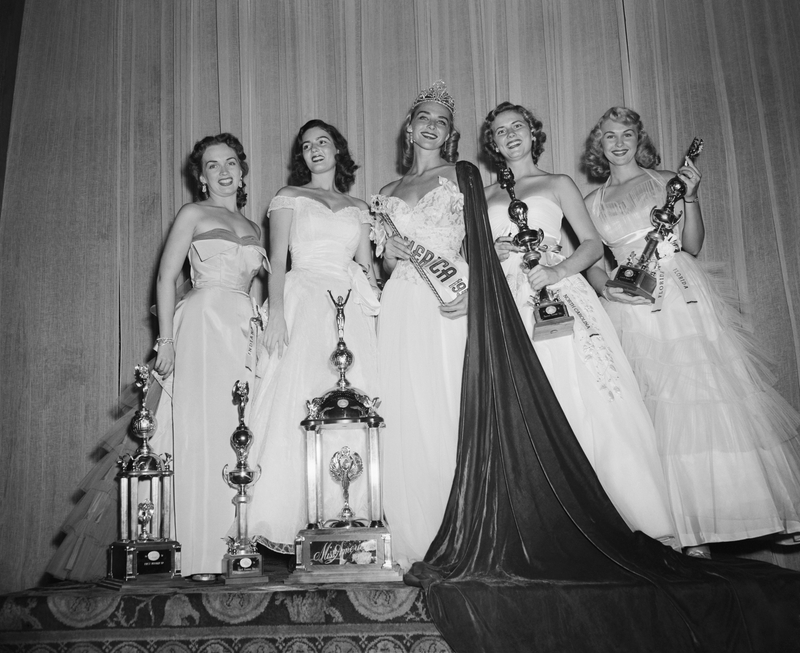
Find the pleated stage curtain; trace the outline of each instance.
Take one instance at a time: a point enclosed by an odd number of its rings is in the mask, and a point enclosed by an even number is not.
[[[97,440],[116,415],[118,393],[132,380],[132,366],[148,357],[156,332],[150,310],[161,243],[178,208],[191,198],[185,175],[186,158],[194,142],[206,134],[229,130],[242,138],[250,164],[248,217],[262,224],[269,198],[286,182],[289,147],[300,124],[317,117],[341,127],[361,168],[352,194],[365,198],[399,175],[398,132],[412,97],[436,79],[445,79],[456,99],[461,158],[477,162],[485,183],[494,176],[478,156],[478,128],[489,109],[506,98],[528,106],[541,118],[548,136],[542,167],[571,175],[586,193],[592,188],[579,169],[579,154],[588,130],[609,106],[622,103],[638,109],[661,151],[665,167],[674,169],[693,136],[704,137],[702,201],[708,236],[701,258],[725,265],[749,307],[749,325],[773,358],[778,389],[800,409],[800,258],[797,254],[800,156],[795,126],[800,120],[800,6],[793,0],[410,0],[399,1],[311,0],[25,0],[0,223],[0,356],[0,457],[3,461],[0,501],[0,593],[40,583],[80,480],[93,465]]]

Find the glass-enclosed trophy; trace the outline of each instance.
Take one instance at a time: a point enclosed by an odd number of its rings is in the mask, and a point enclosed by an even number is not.
[[[336,310],[338,342],[329,360],[340,376],[335,386],[322,395],[307,401],[307,417],[299,424],[305,429],[307,498],[307,526],[299,532],[295,542],[296,570],[287,578],[286,584],[299,584],[336,582],[402,581],[401,567],[393,562],[390,531],[383,522],[380,468],[379,432],[385,421],[376,411],[380,402],[351,385],[345,376],[354,359],[344,340],[345,306],[349,297],[335,299],[329,291]],[[323,514],[323,482],[326,471],[341,493],[341,510],[329,519]],[[328,429],[344,429],[354,437],[348,438],[349,446],[340,447],[326,462],[323,453]],[[356,483],[366,483],[367,506],[365,515],[356,515],[350,504],[350,492]],[[355,449],[362,446],[363,455]]]
[[[157,426],[155,417],[145,404],[149,388],[150,370],[146,365],[137,365],[135,369],[135,384],[141,391],[141,403],[131,422],[131,434],[142,441],[133,456],[125,454],[119,458],[119,539],[108,548],[107,576],[102,585],[118,588],[131,581],[153,581],[170,579],[181,574],[181,545],[171,537],[172,510],[171,501],[172,481],[171,458],[169,454],[158,454],[151,449],[149,442]]]
[[[509,218],[518,228],[518,233],[514,236],[513,244],[523,249],[523,266],[527,269],[532,269],[539,264],[543,252],[550,251],[557,252],[561,249],[559,245],[549,246],[544,244],[544,232],[540,229],[531,229],[528,224],[528,206],[522,201],[516,198],[514,189],[515,181],[513,172],[507,165],[503,165],[498,172],[499,186],[507,191],[511,199],[508,209]],[[531,297],[534,309],[533,341],[540,341],[573,334],[574,317],[570,315],[566,306],[559,298],[558,292],[543,287]]]
[[[655,228],[645,236],[646,242],[645,248],[637,260],[633,254],[627,262],[619,267],[614,279],[606,282],[607,287],[622,289],[626,295],[642,297],[655,303],[656,276],[651,269],[651,261],[659,243],[663,241],[671,234],[682,218],[682,213],[675,214],[675,204],[684,197],[687,189],[683,180],[676,175],[666,183],[667,198],[663,208],[653,207],[650,214],[650,223]],[[703,139],[694,138],[686,155],[693,163],[701,152],[703,147]]]
[[[236,467],[229,471],[227,463],[222,470],[223,479],[231,489],[237,490],[232,502],[235,507],[236,536],[227,538],[228,551],[223,558],[223,579],[224,583],[267,582],[268,578],[262,574],[263,568],[261,555],[257,551],[255,541],[248,536],[247,507],[251,500],[248,491],[261,477],[261,467],[257,465],[254,470],[248,466],[248,454],[253,442],[253,433],[246,425],[244,419],[245,406],[248,402],[249,386],[248,382],[238,381],[233,386],[233,402],[238,407],[239,422],[230,439],[231,446],[236,454],[237,462]]]

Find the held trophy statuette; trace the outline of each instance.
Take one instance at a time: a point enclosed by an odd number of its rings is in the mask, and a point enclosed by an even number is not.
[[[633,253],[626,264],[619,267],[614,279],[606,282],[606,287],[622,289],[626,295],[643,297],[651,302],[655,302],[656,277],[651,268],[655,267],[651,260],[659,243],[663,241],[671,234],[682,218],[682,213],[675,214],[675,206],[686,194],[686,184],[676,175],[666,183],[667,198],[663,208],[653,207],[650,214],[650,223],[655,228],[645,236],[646,244],[642,253],[635,262]],[[686,155],[693,163],[701,152],[703,147],[703,139],[694,138]]]
[[[168,454],[157,455],[150,446],[149,441],[154,434],[157,425],[154,413],[146,406],[151,372],[146,365],[136,365],[135,370],[135,384],[141,392],[141,403],[131,422],[131,434],[142,442],[133,455],[125,454],[119,458],[120,471],[119,538],[108,547],[108,575],[102,582],[103,586],[120,589],[131,581],[154,581],[170,579],[181,574],[181,548],[179,543],[171,538],[172,512],[171,500],[172,494],[171,487],[173,472],[170,467],[172,457]]]
[[[516,198],[514,190],[515,182],[513,171],[507,165],[503,165],[498,173],[499,186],[507,191],[511,199],[508,209],[509,218],[518,228],[518,233],[514,236],[513,244],[523,249],[523,268],[532,269],[539,264],[543,251],[560,251],[560,246],[547,246],[543,244],[544,232],[540,229],[532,229],[527,225],[528,207],[523,201]],[[539,341],[573,334],[574,318],[569,313],[565,304],[559,300],[558,293],[543,287],[531,297],[534,311],[533,341]]]
[[[230,443],[237,457],[236,467],[229,471],[227,463],[222,470],[222,478],[230,488],[237,491],[232,501],[235,508],[236,536],[227,538],[228,551],[223,557],[223,582],[228,583],[257,582],[267,582],[268,578],[262,575],[263,568],[261,555],[257,551],[255,543],[248,535],[247,506],[251,499],[248,491],[259,479],[261,475],[260,465],[253,469],[248,466],[248,454],[253,442],[253,434],[244,421],[244,410],[248,402],[249,386],[247,382],[237,381],[234,385],[232,393],[233,401],[238,410],[239,422],[230,439]]]

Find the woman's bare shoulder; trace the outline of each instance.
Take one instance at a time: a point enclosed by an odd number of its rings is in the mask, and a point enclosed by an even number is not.
[[[386,185],[380,189],[379,194],[388,196],[392,195],[395,190],[402,180],[402,178],[399,178]]]

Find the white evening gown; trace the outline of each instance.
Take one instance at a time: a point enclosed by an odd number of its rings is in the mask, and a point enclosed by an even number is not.
[[[255,391],[248,425],[255,436],[249,460],[250,466],[261,465],[262,475],[251,491],[253,498],[249,508],[250,534],[275,551],[293,553],[296,534],[307,525],[305,431],[299,424],[307,415],[307,401],[323,394],[335,385],[339,374],[328,360],[338,341],[335,308],[328,291],[336,298],[353,291],[346,305],[344,339],[354,356],[354,363],[346,375],[351,384],[372,397],[378,396],[375,320],[379,304],[361,268],[353,259],[360,239],[362,224],[372,222],[368,211],[349,206],[336,212],[312,198],[275,196],[267,212],[288,207],[294,211],[289,242],[291,269],[287,272],[284,293],[284,313],[290,341],[281,357],[263,355],[259,361],[260,380]],[[332,455],[347,444],[366,461],[361,431],[325,429],[323,455],[325,469]],[[336,519],[344,503],[341,489],[326,472],[323,476],[323,520]],[[367,518],[366,472],[350,486],[350,504],[357,518]]]
[[[266,261],[266,253],[255,236],[239,237],[226,229],[213,229],[194,238],[189,251],[192,289],[177,303],[174,320],[175,371],[167,380],[167,391],[172,393],[172,401],[163,394],[156,416],[160,426],[151,443],[156,452],[174,454],[175,538],[181,543],[182,575],[220,573],[227,548],[224,540],[233,517],[232,492],[224,482],[221,473],[225,463],[231,466],[237,461],[229,439],[238,423],[238,411],[232,400],[232,389],[237,380],[253,381],[254,370],[247,368],[248,345],[254,312],[249,293],[251,282]]]
[[[574,274],[549,287],[558,291],[575,320],[572,335],[534,342],[533,346],[557,398],[576,437],[610,499],[629,527],[676,547],[675,528],[670,514],[665,481],[657,451],[653,425],[641,398],[636,380],[624,354],[611,322],[590,285],[581,274]],[[534,320],[532,298],[533,292],[522,267],[522,253],[513,253],[501,264],[528,334],[532,336]],[[545,196],[520,197],[529,207],[528,226],[543,229],[547,243],[559,244],[561,238],[562,208]],[[519,229],[509,219],[507,202],[488,207],[493,238],[515,235]],[[541,262],[548,266],[564,260],[560,253],[546,252]]]
[[[665,292],[662,310],[653,313],[653,305],[627,305],[616,302],[604,302],[632,366],[654,425],[667,483],[672,511],[684,546],[738,540],[770,534],[800,531],[800,448],[797,436],[800,415],[768,384],[769,374],[751,339],[741,328],[738,314],[692,255],[680,251],[657,262],[664,274]],[[626,263],[631,252],[638,257],[645,244],[645,236],[652,228],[649,219],[650,209],[666,204],[665,182],[656,174],[647,170],[641,182],[618,202],[604,202],[604,189],[597,193],[590,216],[619,263]],[[698,301],[687,303],[671,269],[676,266]]]
[[[379,322],[379,367],[382,404],[380,411],[386,422],[383,453],[384,507],[392,537],[394,557],[406,571],[413,562],[423,559],[441,524],[454,478],[459,423],[461,382],[467,331],[467,318],[448,319],[440,314],[438,301],[409,261],[400,261],[384,287]],[[427,194],[412,208],[399,198],[380,196],[374,198],[388,214],[401,234],[449,259],[463,260],[459,252],[465,233],[463,214],[463,197],[456,184],[440,176],[438,186]]]

